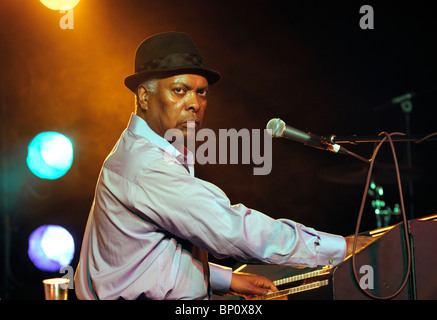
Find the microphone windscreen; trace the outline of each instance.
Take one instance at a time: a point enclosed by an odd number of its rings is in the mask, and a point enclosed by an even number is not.
[[[286,127],[286,126],[285,122],[278,118],[273,118],[275,119],[271,119],[267,124],[266,129],[272,130],[271,131],[271,135],[274,137],[281,137]]]

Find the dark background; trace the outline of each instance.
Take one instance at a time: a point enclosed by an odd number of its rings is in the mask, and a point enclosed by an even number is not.
[[[83,0],[74,9],[74,30],[61,30],[59,21],[63,14],[48,9],[36,0],[1,0],[0,5],[0,49],[1,164],[2,266],[1,299],[43,299],[41,279],[60,275],[37,270],[27,256],[27,243],[30,233],[42,224],[59,224],[68,229],[75,239],[76,251],[72,266],[76,267],[83,233],[101,164],[126,126],[134,106],[134,96],[123,84],[124,77],[132,73],[135,50],[141,41],[150,35],[167,31],[187,32],[197,44],[208,66],[221,72],[222,80],[212,87],[204,125],[217,133],[220,128],[263,129],[270,118],[279,117],[293,127],[323,135],[377,135],[381,132],[406,132],[405,115],[399,104],[389,104],[393,98],[412,92],[411,134],[427,134],[436,131],[435,119],[437,55],[435,43],[436,14],[431,5],[417,1],[406,4],[398,2],[362,2],[336,3],[320,1],[175,1],[169,0],[151,1]],[[253,165],[197,165],[196,175],[217,185],[225,191],[233,203],[242,203],[276,218],[289,218],[322,231],[344,235],[353,234],[364,189],[366,164],[352,157],[314,149],[286,139],[274,139],[273,144],[273,166],[270,175],[253,176]],[[413,168],[402,167],[404,193],[409,216],[420,217],[436,213],[436,163],[435,141],[412,145]],[[26,167],[27,145],[37,133],[50,130],[58,131],[73,139],[75,161],[66,176],[54,181],[42,180],[34,176]],[[400,201],[393,176],[382,181],[385,202],[391,206]],[[361,5],[370,4],[374,10],[374,30],[362,30],[359,25]],[[368,199],[360,231],[376,229],[375,215]],[[374,144],[361,144],[348,149],[367,158],[371,156]],[[376,161],[392,165],[393,159],[388,144],[383,146]],[[406,143],[395,143],[399,162],[406,165]],[[408,196],[406,182],[414,178],[414,199]],[[234,260],[228,259],[221,263],[233,266]]]

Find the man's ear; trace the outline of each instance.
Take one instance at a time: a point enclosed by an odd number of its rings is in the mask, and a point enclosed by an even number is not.
[[[146,112],[148,108],[148,103],[149,93],[146,87],[142,85],[139,85],[137,91],[137,103],[138,107],[140,107],[143,112]]]

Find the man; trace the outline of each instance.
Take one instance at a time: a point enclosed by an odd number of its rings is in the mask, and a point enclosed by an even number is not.
[[[208,252],[217,257],[231,257],[244,261],[298,266],[336,265],[345,258],[347,247],[345,238],[320,232],[286,219],[275,220],[260,212],[248,208],[241,204],[232,206],[224,193],[214,185],[202,180],[195,178],[189,151],[177,148],[163,138],[169,129],[179,129],[186,137],[189,120],[194,122],[197,129],[201,126],[206,105],[208,88],[221,78],[218,73],[205,67],[196,46],[186,34],[170,32],[149,37],[138,47],[135,60],[135,73],[125,79],[126,86],[137,95],[135,113],[131,117],[129,124],[103,165],[97,185],[95,196],[87,223],[75,278],[75,288],[78,299],[210,299],[213,290],[226,293],[230,291],[243,295],[260,295],[277,289],[270,280],[256,275],[232,273],[232,269],[208,263]]]

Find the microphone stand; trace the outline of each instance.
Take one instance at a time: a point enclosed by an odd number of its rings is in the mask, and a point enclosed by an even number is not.
[[[423,135],[413,135],[409,134],[410,129],[409,126],[409,113],[411,110],[411,104],[407,106],[410,109],[405,109],[407,125],[407,135],[396,136],[392,136],[391,139],[394,142],[407,142],[407,163],[410,167],[412,163],[411,150],[411,142],[420,143],[425,140],[430,141],[437,141],[437,132],[425,136]],[[356,145],[360,143],[377,143],[384,139],[384,136],[365,136],[359,137],[355,135],[350,136],[338,137],[334,135],[327,137],[322,137],[323,140],[333,144],[352,144]],[[408,222],[404,227],[408,229],[407,230],[409,237],[411,260],[410,281],[410,290],[409,295],[413,300],[417,300],[416,273],[415,267],[414,240],[410,231],[410,226]],[[412,196],[412,182],[408,181],[410,200],[410,207],[413,211]],[[412,210],[410,214],[412,220],[414,216]]]
[[[364,136],[358,137],[357,135],[347,136],[337,136],[333,135],[326,138],[325,139],[331,143],[336,144],[352,144],[356,145],[360,143],[377,143],[384,139],[384,136]],[[404,135],[402,136],[395,136],[391,137],[393,142],[412,142],[419,143],[425,140],[430,141],[437,141],[437,136],[428,137],[431,135]]]

